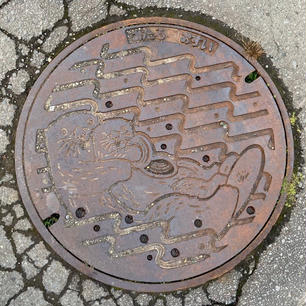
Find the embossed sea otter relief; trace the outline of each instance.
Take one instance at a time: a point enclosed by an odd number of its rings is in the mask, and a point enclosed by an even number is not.
[[[263,174],[264,158],[263,150],[257,145],[249,146],[240,154],[230,153],[220,162],[210,167],[205,167],[195,160],[176,153],[172,154],[156,150],[153,143],[148,135],[135,131],[133,122],[122,118],[102,120],[97,113],[78,111],[61,116],[44,131],[49,166],[56,194],[66,206],[68,215],[67,226],[80,226],[86,222],[96,222],[105,218],[115,218],[124,223],[125,215],[132,215],[137,226],[122,228],[119,224],[113,235],[86,240],[84,244],[89,245],[106,241],[119,235],[126,235],[133,231],[142,230],[160,225],[164,231],[163,243],[169,244],[201,236],[210,236],[209,245],[199,245],[199,251],[206,251],[205,255],[222,250],[225,246],[216,247],[216,241],[222,243],[222,238],[232,226],[240,225],[251,222],[254,216],[240,217],[256,193],[256,188]],[[109,212],[91,219],[77,220],[73,217],[73,210],[80,205],[85,197],[88,202],[92,199],[109,208]],[[205,228],[194,231],[193,219],[187,224],[186,206],[190,212],[190,216],[196,216],[204,222]],[[129,254],[113,252],[111,256],[122,256]],[[161,267],[176,267],[160,262]],[[190,258],[185,264],[193,262],[197,258]],[[217,228],[215,222],[216,217],[220,220]],[[173,236],[172,227],[176,228],[175,232],[177,236]],[[246,166],[246,160],[255,161]],[[48,145],[53,146],[52,150],[48,150]],[[93,195],[90,190],[96,190]]]
[[[106,233],[82,241],[83,246],[89,248],[93,245],[104,244],[113,259],[153,251],[156,264],[162,268],[170,269],[196,263],[223,251],[228,246],[222,240],[232,228],[251,223],[256,215],[252,201],[266,198],[272,177],[265,169],[265,150],[274,150],[274,136],[271,126],[256,131],[249,127],[237,134],[240,122],[268,115],[267,108],[235,116],[235,103],[260,96],[259,92],[254,91],[237,95],[235,84],[240,78],[238,65],[231,61],[200,67],[196,67],[196,58],[190,54],[181,54],[160,58],[147,46],[137,40],[137,44],[126,50],[111,52],[111,44],[103,44],[99,58],[73,64],[70,70],[77,74],[87,76],[89,69],[94,75],[81,81],[57,85],[45,103],[46,112],[59,112],[57,119],[37,131],[36,152],[45,154],[52,189],[47,191],[54,192],[66,212],[65,227],[70,228],[99,223],[102,228],[105,220],[113,220],[112,227],[105,229]],[[160,231],[159,241],[147,241],[124,249],[116,243],[125,236],[136,232],[148,234],[153,229]],[[124,88],[108,90],[100,83],[120,78],[127,84],[127,77],[138,76],[138,84]],[[170,259],[164,258],[167,246],[183,244],[194,240],[189,246],[189,253]],[[259,144],[247,144],[238,153],[231,149],[235,143],[259,137],[265,138],[265,149]],[[75,210],[83,205],[95,205],[95,215],[75,218]],[[88,97],[69,101],[70,91],[81,88],[88,93]],[[169,65],[167,77],[150,78],[156,67],[164,67]],[[121,60],[123,66],[115,71],[105,72],[107,61]],[[194,85],[192,74],[200,74],[208,80],[201,85]],[[140,56],[141,66],[129,65],[129,57]],[[173,67],[173,63],[187,70],[178,74]],[[219,101],[212,101],[210,91],[217,92]],[[154,98],[154,90],[165,93],[162,97]],[[221,73],[218,81],[213,75],[217,70]],[[125,222],[126,215],[133,219],[131,223]],[[178,90],[172,88],[174,83],[179,84]],[[195,219],[200,220],[199,226],[195,227]],[[117,98],[121,99],[119,104],[112,102]],[[211,130],[217,130],[214,136],[210,136]]]

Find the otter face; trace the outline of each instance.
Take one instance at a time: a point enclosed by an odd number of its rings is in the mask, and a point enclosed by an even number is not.
[[[126,120],[122,119],[111,119],[105,121],[98,126],[97,127],[92,134],[95,145],[95,150],[97,158],[100,159],[121,158],[125,156],[126,149],[129,142],[134,136],[134,132],[130,122]]]
[[[46,135],[48,139],[53,139],[51,144],[48,140],[48,145],[55,145],[57,149],[58,154],[64,157],[70,157],[79,158],[82,152],[82,151],[89,152],[92,146],[91,140],[91,136],[93,129],[97,126],[98,122],[97,118],[93,115],[86,113],[82,113],[80,112],[59,118],[52,126],[48,127]],[[57,141],[54,144],[54,138]]]

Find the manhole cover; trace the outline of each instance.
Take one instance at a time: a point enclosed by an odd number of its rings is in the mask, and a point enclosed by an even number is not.
[[[281,191],[282,182],[291,172],[293,156],[291,131],[286,110],[279,94],[269,77],[255,61],[246,59],[243,49],[227,38],[208,28],[188,22],[162,18],[146,18],[126,21],[110,25],[83,36],[59,54],[45,70],[33,87],[23,109],[18,128],[16,144],[16,163],[19,188],[24,202],[32,220],[43,237],[65,260],[87,275],[114,286],[143,291],[166,291],[198,285],[227,271],[239,262],[262,241],[278,217],[284,201]],[[255,70],[261,76],[250,83],[246,77]]]

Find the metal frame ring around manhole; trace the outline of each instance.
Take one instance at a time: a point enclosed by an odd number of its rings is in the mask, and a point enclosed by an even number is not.
[[[17,129],[15,162],[19,190],[30,217],[45,241],[66,261],[87,275],[110,285],[138,291],[170,291],[198,285],[218,276],[233,268],[263,240],[277,219],[284,204],[285,196],[281,191],[283,180],[290,180],[293,164],[293,142],[289,119],[282,98],[268,75],[256,61],[249,58],[241,47],[225,36],[204,26],[181,20],[155,17],[123,21],[100,28],[82,37],[63,50],[46,68],[31,89],[22,111]],[[260,76],[252,82],[246,82],[245,78],[254,71]]]

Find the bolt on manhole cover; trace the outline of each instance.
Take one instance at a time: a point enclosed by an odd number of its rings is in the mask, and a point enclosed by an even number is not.
[[[162,18],[143,18],[112,24],[87,34],[62,51],[45,70],[32,88],[21,114],[16,141],[16,163],[18,182],[23,200],[33,222],[45,240],[68,262],[87,275],[113,286],[142,291],[168,291],[198,285],[227,271],[239,262],[263,240],[275,222],[285,201],[281,191],[283,180],[290,175],[293,161],[292,137],[287,114],[281,98],[270,78],[256,61],[247,58],[242,48],[226,37],[208,28],[188,22]],[[247,77],[254,71],[260,75],[257,79]]]

